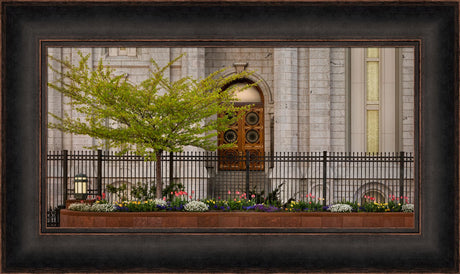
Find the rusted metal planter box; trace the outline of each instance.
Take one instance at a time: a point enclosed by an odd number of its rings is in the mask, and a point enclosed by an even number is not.
[[[296,213],[274,212],[270,213],[264,212],[112,212],[108,213],[92,212],[84,212],[65,210],[61,210],[60,215],[60,227],[97,228],[204,228],[210,227],[217,228],[259,228],[263,227],[268,228],[385,228],[414,228],[414,213],[337,213],[321,212],[315,213],[311,212]]]

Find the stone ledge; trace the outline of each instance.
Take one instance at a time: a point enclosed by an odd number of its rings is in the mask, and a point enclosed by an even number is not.
[[[64,209],[60,211],[60,227],[97,228],[102,228],[106,227],[113,228],[204,228],[208,227],[227,228],[328,228],[414,228],[415,221],[413,213],[339,213],[319,212],[315,213],[311,212],[293,213],[275,212],[271,213],[261,212],[205,212],[201,213],[195,212],[112,212],[108,213],[94,212],[79,212]]]

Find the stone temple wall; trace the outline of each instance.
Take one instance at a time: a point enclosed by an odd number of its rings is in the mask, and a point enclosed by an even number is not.
[[[91,55],[88,66],[95,67],[101,59],[103,64],[114,68],[117,74],[125,74],[132,83],[139,83],[148,78],[149,72],[153,67],[152,58],[161,67],[186,52],[184,57],[172,65],[166,73],[172,81],[188,76],[195,78],[201,78],[217,70],[228,68],[223,74],[228,75],[244,69],[255,72],[250,80],[258,82],[264,97],[265,152],[285,153],[310,152],[348,152],[350,141],[348,136],[349,116],[350,73],[350,48],[274,48],[262,47],[244,48],[222,47],[220,48],[140,48],[134,49],[110,48],[49,48],[49,54],[59,59],[67,59],[76,64],[79,60],[79,53]],[[409,152],[414,152],[414,94],[414,50],[410,48],[403,48],[398,51],[400,61],[397,68],[398,80],[397,86],[400,96],[399,148],[394,149]],[[89,137],[65,134],[55,130],[48,130],[48,151],[74,150],[82,150],[87,146],[93,146],[98,141]],[[308,172],[301,172],[302,168],[306,169],[312,167],[290,166],[290,174],[282,174],[283,180],[274,179],[274,172],[267,169],[263,177],[264,182],[269,182],[268,190],[276,188],[284,179],[291,180],[293,187],[301,188]],[[48,111],[58,115],[68,112],[74,117],[80,116],[67,105],[68,99],[52,89],[47,89]],[[332,199],[336,199],[342,184],[330,179],[327,186],[328,196]],[[199,179],[198,184],[205,186],[218,179],[219,170],[210,171],[207,175]],[[320,184],[311,184],[300,194],[313,193],[321,195]],[[48,81],[56,81],[57,75],[48,69]],[[56,61],[49,62],[56,69],[62,69]],[[203,187],[200,197],[206,197],[208,191]],[[202,151],[193,147],[186,147],[186,151]],[[209,167],[199,166],[203,170]],[[227,178],[220,178],[223,182]]]
[[[347,136],[347,110],[348,78],[350,73],[347,61],[349,49],[341,48],[241,48],[224,47],[220,48],[140,48],[122,51],[116,48],[49,48],[49,54],[61,59],[68,59],[75,63],[79,60],[78,52],[91,55],[89,65],[95,67],[101,59],[104,65],[108,65],[116,70],[116,74],[125,74],[133,83],[139,83],[147,78],[152,65],[151,58],[162,67],[181,54],[186,53],[182,59],[173,64],[166,73],[173,80],[188,76],[199,78],[220,69],[227,68],[224,74],[230,74],[243,69],[255,72],[251,80],[258,81],[264,96],[265,152],[290,152],[325,151],[346,152],[350,141]],[[400,50],[399,79],[401,124],[400,125],[400,146],[394,150],[414,151],[414,52],[412,48],[404,48]],[[97,140],[84,136],[77,136],[66,134],[53,130],[48,130],[48,150],[80,150],[95,144]],[[64,103],[69,100],[52,89],[48,89],[48,111],[60,115],[67,111],[75,118],[79,115]],[[57,76],[49,69],[47,78],[53,82]],[[60,70],[58,62],[50,61],[51,65]],[[186,150],[199,151],[198,149],[187,146]]]

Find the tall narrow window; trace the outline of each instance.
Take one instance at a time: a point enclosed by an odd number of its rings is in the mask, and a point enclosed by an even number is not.
[[[379,152],[392,152],[399,151],[399,131],[400,125],[399,92],[396,74],[399,73],[396,63],[397,57],[397,50],[394,48],[352,48],[350,51],[350,85],[349,102],[350,132],[349,138],[350,150],[354,152],[366,152],[370,153]]]
[[[379,65],[380,67],[379,58],[380,54],[378,48],[367,48],[366,65],[366,133],[366,151],[371,153],[374,152],[379,152],[379,123],[380,95],[379,84],[380,72]]]

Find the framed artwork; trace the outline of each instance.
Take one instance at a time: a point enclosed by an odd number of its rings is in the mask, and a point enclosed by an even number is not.
[[[226,1],[140,1],[136,2],[48,1],[2,1],[2,147],[1,151],[2,219],[2,271],[6,273],[31,271],[46,272],[108,272],[249,271],[326,272],[411,271],[458,271],[458,2],[394,2]],[[48,153],[52,134],[48,129],[48,112],[59,110],[61,106],[51,105],[51,96],[47,84],[51,78],[48,56],[57,53],[75,58],[77,47],[129,68],[131,80],[136,78],[136,69],[145,66],[144,53],[158,51],[155,56],[166,54],[169,58],[183,49],[197,49],[209,62],[201,65],[204,71],[221,67],[219,56],[244,51],[248,60],[261,65],[258,73],[260,100],[248,123],[264,124],[266,130],[233,128],[234,135],[222,136],[222,142],[240,135],[249,138],[248,152],[253,146],[262,151],[273,150],[272,140],[278,135],[269,129],[283,126],[269,115],[278,113],[274,83],[280,68],[292,61],[299,70],[308,69],[313,76],[315,60],[301,57],[311,50],[326,55],[326,66],[336,67],[328,77],[336,77],[334,73],[356,73],[357,66],[343,67],[334,62],[343,56],[344,64],[367,49],[367,60],[374,62],[389,60],[391,64],[408,64],[395,69],[409,76],[407,94],[400,78],[387,81],[401,81],[400,103],[409,106],[409,112],[386,97],[388,107],[383,107],[371,99],[363,109],[369,115],[362,129],[367,126],[366,149],[389,147],[408,147],[413,153],[411,198],[416,208],[411,228],[390,228],[376,227],[369,229],[270,227],[223,228],[210,226],[202,228],[87,228],[50,226],[49,211],[51,190],[48,179],[51,163]],[[391,113],[392,108],[402,110],[395,117],[410,128],[393,144],[382,137],[379,144],[372,139],[371,114]],[[371,78],[372,70],[363,71],[361,75],[348,85],[350,94]],[[354,131],[344,132],[344,145],[349,149],[360,144]],[[242,59],[229,63],[237,72],[249,65]],[[360,117],[346,114],[348,124],[356,125]],[[342,98],[344,109],[355,109],[355,104]],[[313,93],[314,88],[300,85],[293,89]],[[263,58],[279,61],[280,67],[262,62]],[[377,48],[391,49],[376,55],[372,50]],[[289,76],[276,82],[290,84]],[[220,170],[231,169],[230,165],[221,164]],[[254,53],[261,54],[259,59],[250,55]],[[309,101],[310,107],[314,109],[315,101]],[[264,169],[269,163],[255,166]],[[309,68],[301,63],[308,59]],[[382,83],[382,92],[389,94]],[[198,62],[190,71],[200,66]],[[295,58],[289,55],[295,50]]]

